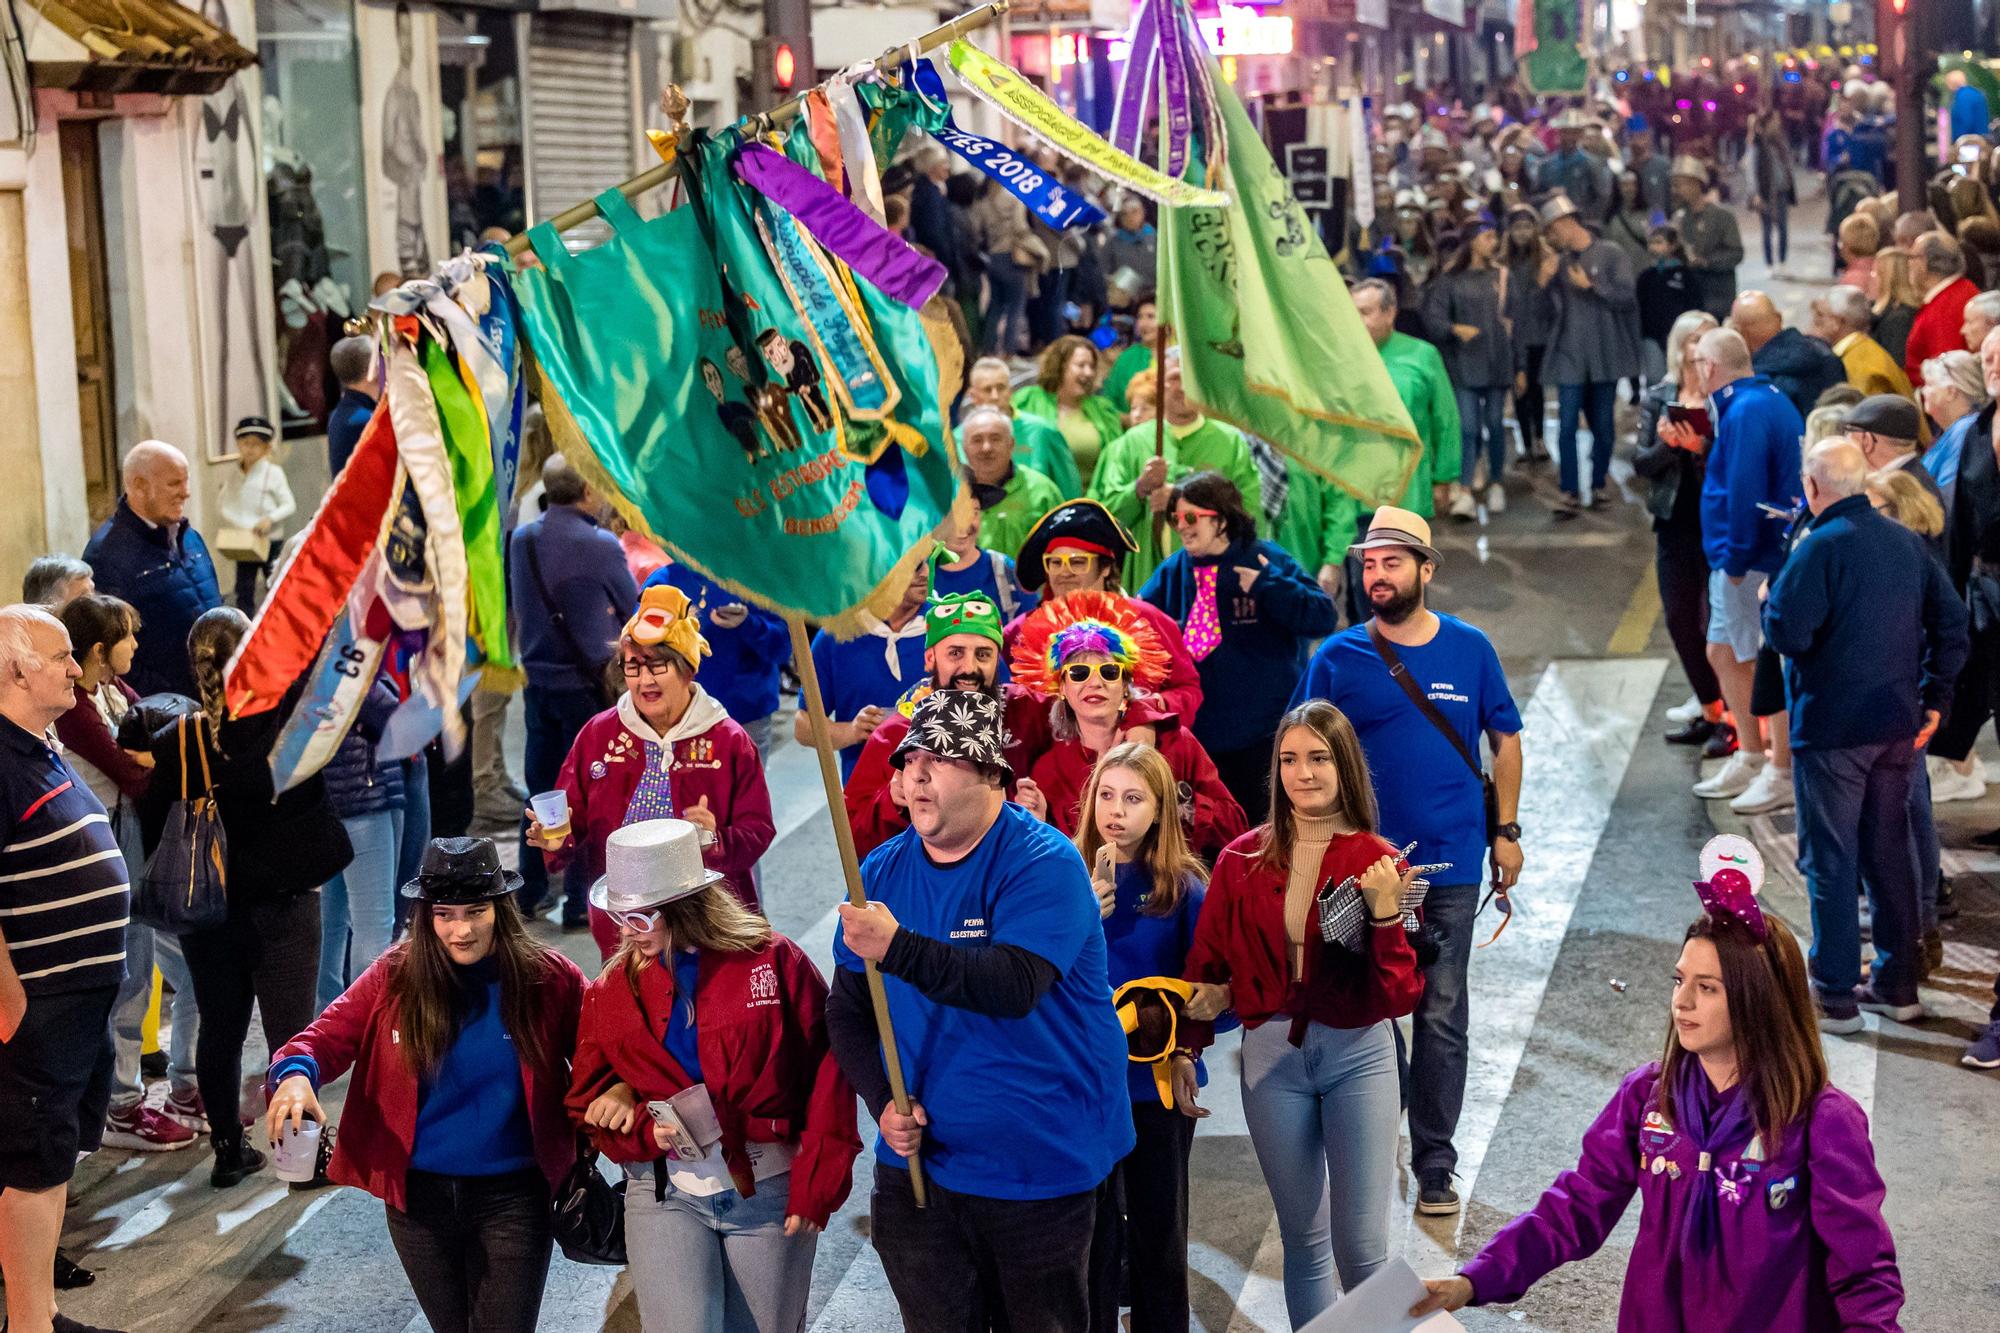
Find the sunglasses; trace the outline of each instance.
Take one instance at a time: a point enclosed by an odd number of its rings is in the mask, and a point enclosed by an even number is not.
[[[1096,664],[1077,663],[1064,667],[1062,674],[1068,681],[1079,684],[1089,680],[1093,672],[1106,683],[1117,683],[1125,677],[1125,668],[1115,661]]]
[[[637,932],[649,932],[658,926],[661,920],[661,913],[656,909],[627,911],[607,911],[607,915],[617,924]]]
[[[1184,504],[1174,515],[1174,521],[1177,527],[1187,528],[1193,526],[1202,518],[1214,519],[1219,518],[1219,511]]]
[[[1093,568],[1098,557],[1092,553],[1059,551],[1044,554],[1042,561],[1045,571],[1086,572]]]

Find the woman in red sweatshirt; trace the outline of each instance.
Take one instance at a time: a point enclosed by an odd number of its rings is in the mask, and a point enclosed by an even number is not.
[[[702,862],[695,826],[680,820],[653,820],[616,829],[605,846],[607,873],[591,890],[592,907],[618,923],[620,948],[585,994],[568,1107],[600,1151],[626,1168],[626,1246],[644,1327],[663,1331],[718,1327],[711,1316],[720,1304],[724,1333],[790,1333],[802,1326],[818,1234],[848,1194],[858,1141],[855,1095],[831,1053],[824,1015],[828,986],[802,950],[741,904]]]
[[[1376,805],[1366,761],[1350,721],[1330,703],[1313,700],[1286,713],[1277,730],[1271,778],[1272,819],[1233,842],[1217,860],[1183,976],[1200,984],[1188,1014],[1204,1020],[1232,1008],[1242,1021],[1242,1101],[1251,1140],[1276,1208],[1284,1251],[1284,1282],[1291,1325],[1299,1328],[1334,1302],[1336,1265],[1341,1289],[1351,1290],[1388,1258],[1387,1214],[1398,1148],[1399,1090],[1391,1021],[1413,1010],[1422,990],[1417,958],[1403,927],[1401,896],[1413,875],[1375,831]],[[1360,953],[1322,938],[1315,907],[1319,893],[1354,877],[1369,919]]]
[[[275,1144],[287,1125],[326,1119],[316,1093],[327,1082],[353,1069],[327,1177],[360,1188],[385,1202],[390,1238],[426,1317],[436,1333],[528,1333],[535,1328],[552,1247],[550,1199],[577,1158],[576,1138],[563,1104],[583,991],[583,975],[566,957],[531,940],[513,900],[521,879],[502,871],[494,844],[483,837],[432,840],[417,877],[401,891],[420,900],[408,939],[381,956],[299,1036],[276,1052],[269,1071],[268,1135]]]

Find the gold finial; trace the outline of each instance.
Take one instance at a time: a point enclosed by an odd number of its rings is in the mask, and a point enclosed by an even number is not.
[[[662,93],[660,99],[661,112],[666,117],[672,132],[678,136],[688,128],[687,116],[691,106],[691,101],[678,84],[670,84]]]

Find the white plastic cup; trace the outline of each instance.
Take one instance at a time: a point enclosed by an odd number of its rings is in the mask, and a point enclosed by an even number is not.
[[[307,1118],[299,1128],[287,1123],[279,1139],[274,1143],[272,1159],[276,1178],[289,1182],[308,1182],[313,1179],[317,1164],[322,1127],[318,1121]]]
[[[566,827],[571,820],[566,792],[559,789],[531,797],[530,806],[537,822],[547,831],[558,831]]]

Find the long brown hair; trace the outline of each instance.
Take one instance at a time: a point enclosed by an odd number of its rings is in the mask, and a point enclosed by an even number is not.
[[[746,908],[722,882],[716,882],[693,894],[659,906],[666,950],[690,948],[721,953],[758,952],[769,944],[774,933],[769,921]],[[644,956],[633,942],[622,942],[599,975],[603,979],[622,972],[635,998],[639,992],[639,979],[644,968],[655,961]],[[671,981],[672,968],[665,969]]]
[[[392,951],[388,986],[397,1006],[402,1048],[413,1072],[421,1079],[435,1073],[457,1035],[461,1018],[458,994],[462,986],[431,919],[431,903],[419,901],[407,938]],[[552,1052],[543,1046],[536,988],[554,970],[547,950],[530,936],[512,896],[491,898],[494,916],[492,956],[496,959],[500,978],[501,1021],[523,1064],[544,1070],[567,1053]]]
[[[1166,760],[1156,748],[1142,742],[1124,742],[1108,749],[1099,758],[1083,791],[1075,842],[1087,867],[1092,866],[1105,841],[1095,822],[1095,793],[1104,774],[1113,769],[1124,769],[1137,775],[1156,799],[1156,817],[1139,850],[1139,861],[1148,868],[1154,885],[1141,914],[1156,917],[1171,916],[1179,907],[1188,879],[1206,884],[1208,870],[1188,846],[1181,813],[1177,784]]]
[[[1297,835],[1297,817],[1282,781],[1279,761],[1285,737],[1292,728],[1305,727],[1324,741],[1333,757],[1339,788],[1339,815],[1359,831],[1374,833],[1377,826],[1377,805],[1365,756],[1351,722],[1338,708],[1323,700],[1310,700],[1287,712],[1279,722],[1273,741],[1269,788],[1272,814],[1258,858],[1262,868],[1283,872],[1288,868],[1291,851]]]
[[[1804,1119],[1829,1081],[1805,961],[1795,938],[1784,924],[1767,916],[1767,939],[1760,943],[1742,924],[1705,913],[1689,926],[1683,940],[1704,939],[1712,943],[1719,957],[1740,1082],[1768,1156],[1777,1153],[1781,1134]],[[1656,1109],[1672,1123],[1672,1089],[1683,1062],[1691,1057],[1679,1044],[1677,1028],[1669,1022],[1655,1097]]]

